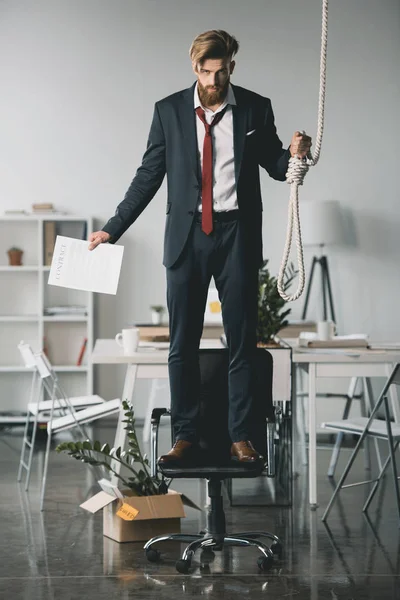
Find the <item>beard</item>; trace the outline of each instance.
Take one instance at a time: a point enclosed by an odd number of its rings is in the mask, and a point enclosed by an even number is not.
[[[219,85],[215,91],[210,91],[209,88],[211,86],[203,86],[198,79],[198,92],[200,101],[202,105],[206,107],[210,106],[214,106],[218,104],[222,104],[227,94],[230,78],[228,78],[224,85],[221,88]]]

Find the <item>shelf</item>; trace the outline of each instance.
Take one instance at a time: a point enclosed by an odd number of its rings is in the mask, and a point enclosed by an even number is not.
[[[78,239],[85,238],[92,229],[92,218],[82,215],[49,212],[37,213],[30,212],[25,214],[15,214],[0,215],[0,286],[1,290],[0,305],[0,394],[2,411],[25,409],[31,395],[31,381],[35,369],[26,369],[17,346],[23,338],[35,352],[45,346],[53,365],[54,370],[70,396],[81,396],[93,393],[93,371],[89,351],[93,345],[93,293],[48,284],[52,255],[56,234]],[[22,266],[10,266],[7,251],[13,246],[23,248]],[[86,337],[87,343],[81,367],[76,365]],[[55,307],[63,307],[65,312],[51,312]],[[77,306],[82,307],[82,311],[75,311]]]
[[[43,316],[43,321],[48,322],[88,322],[88,316],[76,315],[51,316],[45,315],[47,316]],[[36,322],[40,320],[40,315],[10,315],[4,316],[0,315],[0,322]]]
[[[19,366],[9,365],[11,366],[0,366],[0,372],[11,372],[9,373],[17,372],[26,372],[28,373],[33,371],[33,368],[29,368],[22,366],[23,365]]]
[[[86,365],[79,366],[73,365],[68,365],[64,366],[58,365],[53,365],[54,370],[58,372],[84,372],[88,371],[88,366]]]
[[[85,372],[89,369],[87,365],[77,366],[71,365],[61,366],[63,365],[57,366],[53,365],[54,370],[58,372]],[[0,366],[0,372],[11,372],[9,373],[18,372],[32,372],[34,368],[29,368],[22,366],[9,365],[11,366]]]
[[[26,265],[18,266],[0,265],[0,271],[11,272],[30,272],[39,271],[41,267],[37,265]]]
[[[17,315],[1,316],[0,314],[0,322],[34,322],[39,321],[39,315]]]
[[[50,212],[46,213],[41,213],[15,214],[11,215],[11,214],[0,215],[0,220],[3,221],[59,221],[82,222],[86,221],[90,217],[84,216],[75,216],[62,213],[53,213]]]
[[[85,322],[89,319],[88,318],[87,316],[77,315],[49,316],[47,315],[43,317],[43,321],[48,322]]]

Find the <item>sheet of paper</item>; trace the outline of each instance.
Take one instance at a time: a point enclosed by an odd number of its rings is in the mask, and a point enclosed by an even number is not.
[[[124,248],[110,244],[101,244],[91,251],[88,249],[89,241],[61,236],[57,236],[49,275],[48,284],[51,285],[86,291],[112,294],[116,294],[118,285]]]

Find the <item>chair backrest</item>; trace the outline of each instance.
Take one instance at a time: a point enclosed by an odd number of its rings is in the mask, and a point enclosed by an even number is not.
[[[34,355],[35,361],[35,363],[38,370],[39,374],[42,379],[50,378],[54,379],[52,369],[50,364],[43,353],[37,353]]]
[[[200,375],[201,382],[200,389],[200,420],[199,427],[200,445],[215,456],[220,457],[222,462],[228,459],[231,442],[228,431],[228,385],[229,349],[201,349],[199,353]],[[272,397],[272,385],[273,363],[271,354],[263,349],[257,349],[253,367],[253,400],[251,440],[259,452],[265,455],[266,445],[266,418],[273,420],[274,412]]]
[[[398,423],[400,423],[400,406],[398,394],[398,387],[400,387],[400,363],[395,364],[378,398],[377,404],[380,404],[381,397],[391,395],[391,400],[389,403],[389,407],[391,407],[391,415],[394,420]],[[396,385],[395,389],[391,388]]]
[[[30,345],[22,340],[18,345],[18,350],[19,350],[25,365],[25,367],[30,368],[36,367],[36,362],[34,354],[32,349]]]

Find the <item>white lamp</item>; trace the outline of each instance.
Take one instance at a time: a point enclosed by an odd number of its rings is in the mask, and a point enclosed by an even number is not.
[[[319,201],[306,201],[300,204],[300,216],[303,246],[318,246],[320,249],[320,256],[313,256],[304,305],[302,319],[306,318],[307,309],[309,300],[312,283],[316,265],[319,264],[321,268],[321,276],[323,307],[323,320],[327,320],[328,316],[327,305],[327,298],[328,298],[331,317],[332,321],[336,322],[333,301],[327,256],[323,253],[325,245],[332,245],[341,243],[343,238],[342,215],[340,209],[340,205],[337,200]]]
[[[305,201],[300,204],[300,214],[302,233],[302,238],[304,246],[320,246],[339,244],[342,240],[343,233],[342,222],[342,216],[338,200],[318,201]]]

